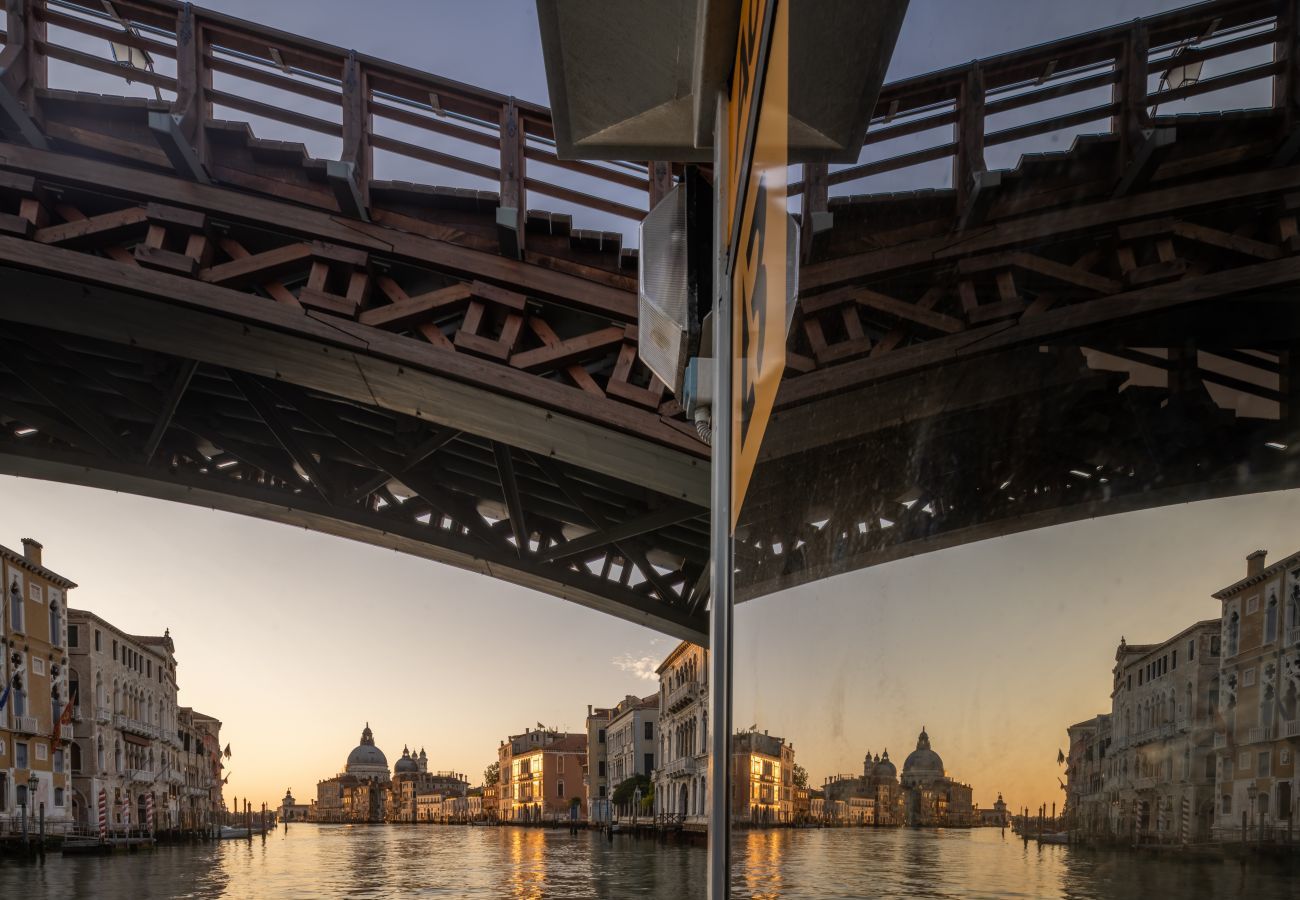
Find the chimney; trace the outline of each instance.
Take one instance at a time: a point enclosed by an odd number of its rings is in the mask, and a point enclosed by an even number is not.
[[[1264,570],[1267,551],[1262,549],[1251,553],[1246,557],[1247,565],[1247,577],[1252,577],[1258,575]]]
[[[38,567],[42,566],[42,555],[43,545],[39,542],[30,538],[23,538],[22,542],[24,550],[24,556],[27,561],[33,565]]]

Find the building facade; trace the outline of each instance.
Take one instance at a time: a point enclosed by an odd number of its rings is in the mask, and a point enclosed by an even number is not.
[[[828,824],[849,824],[850,807],[863,808],[857,800],[870,800],[870,819],[865,821],[859,820],[851,824],[879,826],[896,826],[903,823],[903,794],[896,769],[886,749],[883,754],[872,755],[870,751],[866,754],[861,775],[843,774],[828,777],[822,787],[826,802],[823,808],[822,820]]]
[[[655,797],[655,813],[661,820],[697,828],[707,826],[709,741],[708,700],[709,693],[707,649],[682,641],[665,659],[656,670],[660,680],[657,758],[653,778]]]
[[[1214,821],[1216,834],[1224,839],[1257,838],[1289,828],[1296,804],[1296,755],[1300,742],[1300,553],[1295,553],[1270,566],[1266,564],[1266,551],[1260,550],[1248,555],[1245,577],[1213,594],[1222,608],[1218,730],[1214,739],[1219,758]]]
[[[169,634],[157,637],[131,635],[95,614],[84,610],[69,610],[70,663],[81,713],[75,724],[71,758],[78,824],[87,827],[98,820],[99,792],[104,791],[110,829],[143,828],[160,830],[182,827],[182,811],[191,808],[187,788],[184,740],[178,719],[176,668],[173,642]],[[149,796],[153,796],[153,823],[145,821]]]
[[[783,738],[771,736],[766,732],[739,732],[732,738],[732,783],[731,814],[733,822],[750,825],[786,824],[794,822],[794,747]]]
[[[1111,713],[1104,713],[1067,727],[1068,747],[1066,770],[1066,801],[1065,810],[1070,829],[1078,834],[1089,835],[1105,834],[1111,827],[1112,805],[1108,789],[1112,782],[1107,773],[1111,763],[1110,753],[1113,741]]]
[[[1214,786],[1216,779],[1215,725],[1219,702],[1219,621],[1211,619],[1197,623],[1158,644],[1130,645],[1121,639],[1113,675],[1111,727],[1113,741],[1103,764],[1103,802],[1112,810],[1111,830],[1116,836],[1155,842],[1195,842],[1209,840],[1213,819]]]
[[[498,747],[499,789],[497,802],[499,820],[507,822],[553,822],[575,817],[585,820],[587,812],[583,780],[587,757],[588,734],[584,733],[563,733],[539,727],[507,738]]]
[[[3,653],[0,657],[0,694],[4,703],[0,715],[0,820],[25,814],[33,819],[43,814],[46,823],[56,825],[76,820],[68,745],[73,733],[70,708],[72,685],[67,646],[67,593],[77,585],[43,566],[41,543],[24,538],[22,554],[0,545],[0,573],[3,577],[0,608],[0,637],[3,641]]]
[[[589,710],[588,724],[587,787],[588,806],[593,818],[604,820],[596,814],[607,808],[598,801],[611,797],[622,782],[639,775],[651,780],[654,772],[658,741],[659,697],[657,693],[645,698],[628,695],[613,708],[606,710]],[[626,803],[620,808],[609,804],[607,819],[633,815],[631,803]],[[599,713],[604,713],[608,716],[602,722]],[[594,806],[592,795],[593,787],[596,793]]]

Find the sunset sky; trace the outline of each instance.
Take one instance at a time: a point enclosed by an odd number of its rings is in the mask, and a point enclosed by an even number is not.
[[[367,720],[392,765],[406,744],[427,749],[431,768],[463,771],[476,784],[503,736],[538,723],[580,731],[588,704],[605,705],[658,690],[652,669],[677,642],[641,628],[505,583],[373,547],[218,512],[106,492],[0,477],[0,543],[19,551],[23,536],[43,541],[45,565],[81,584],[69,599],[129,632],[156,634],[169,627],[176,644],[181,703],[220,718],[233,751],[227,795],[275,803],[289,786],[303,803],[315,796],[315,782],[338,772]],[[980,543],[854,573],[746,604],[737,611],[736,727],[755,725],[795,741],[796,757],[817,784],[831,773],[858,771],[865,751],[888,751],[900,767],[924,724],[951,774],[974,785],[976,802],[987,806],[1000,790],[1013,807],[1061,800],[1056,759],[1066,725],[1108,709],[1109,672],[1121,633],[1134,642],[1159,641],[1218,611],[1210,593],[1243,575],[1246,552],[1267,547],[1274,558],[1294,551],[1300,494],[1291,492],[1203,503],[1092,521]],[[532,0],[374,4],[398,15],[357,17],[352,0],[209,0],[204,5],[537,102],[548,102]],[[975,4],[914,0],[889,77],[901,77],[1182,5],[1174,2],[996,0]]]

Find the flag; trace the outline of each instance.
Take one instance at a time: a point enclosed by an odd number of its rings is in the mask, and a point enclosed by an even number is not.
[[[73,711],[76,698],[75,693],[69,700],[53,729],[52,742],[56,750],[60,748],[63,742],[61,728],[64,725],[71,724],[73,716]]]
[[[1063,750],[1058,749],[1058,760],[1057,758],[1058,765],[1063,765],[1066,760]]]
[[[228,759],[232,756],[232,752],[230,743],[228,743],[225,748],[223,752],[224,757]]]
[[[5,685],[5,687],[2,693],[0,693],[0,712],[3,712],[12,691],[12,684],[10,683]]]

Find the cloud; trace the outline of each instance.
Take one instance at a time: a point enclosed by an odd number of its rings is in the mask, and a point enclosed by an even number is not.
[[[623,671],[631,674],[643,680],[652,681],[657,680],[656,669],[659,661],[654,657],[646,656],[635,658],[628,653],[614,659],[613,664]]]

